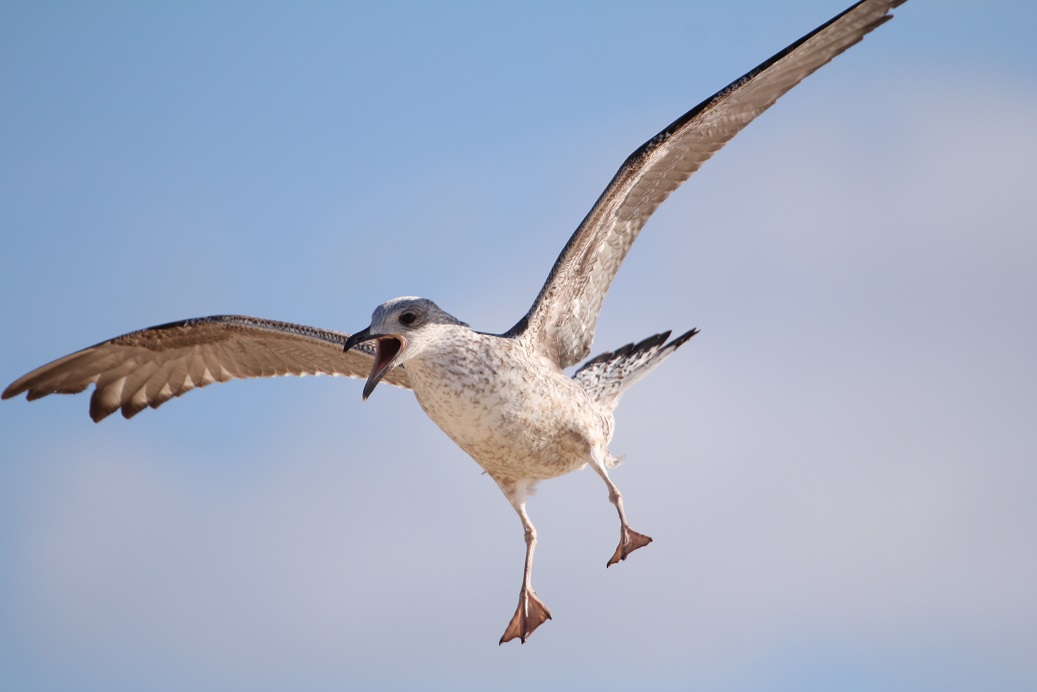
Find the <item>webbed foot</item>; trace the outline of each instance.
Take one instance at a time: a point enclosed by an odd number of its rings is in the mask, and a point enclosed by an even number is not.
[[[621,540],[614,554],[605,567],[609,567],[627,558],[630,553],[637,549],[648,545],[653,539],[628,528],[623,528],[621,536]]]
[[[524,588],[520,594],[518,607],[505,632],[501,638],[499,645],[518,637],[524,645],[526,640],[538,626],[551,618],[550,612],[544,603],[539,600],[532,591]]]

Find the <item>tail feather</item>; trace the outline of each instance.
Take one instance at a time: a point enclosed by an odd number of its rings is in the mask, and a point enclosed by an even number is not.
[[[636,344],[630,343],[614,351],[601,354],[588,361],[573,375],[573,379],[585,389],[594,399],[612,409],[618,404],[618,399],[623,392],[657,366],[678,348],[699,332],[693,329],[666,343],[670,335],[669,331],[654,335]]]

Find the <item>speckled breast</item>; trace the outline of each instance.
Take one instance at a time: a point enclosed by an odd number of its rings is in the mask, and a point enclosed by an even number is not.
[[[611,430],[611,415],[601,410],[574,381],[544,359],[529,354],[513,340],[476,334],[474,339],[467,339],[410,361],[406,365],[416,397],[428,416],[456,443],[497,479],[547,479],[573,471],[588,463],[593,444],[606,444]]]

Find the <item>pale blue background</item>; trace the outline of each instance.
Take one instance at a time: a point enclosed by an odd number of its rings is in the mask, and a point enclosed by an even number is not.
[[[518,595],[523,544],[519,522],[492,482],[425,418],[409,394],[383,386],[362,406],[359,382],[316,378],[217,385],[126,421],[89,422],[86,395],[0,404],[0,685],[14,690],[665,689],[754,690],[1037,690],[1037,201],[1037,48],[1033,2],[913,2],[893,21],[792,92],[712,161],[651,220],[605,301],[596,353],[668,328],[700,327],[703,333],[623,400],[612,450],[628,459],[614,474],[634,525],[656,543],[606,572],[618,528],[602,482],[588,471],[542,485],[529,510],[540,531],[535,586],[556,616],[525,645],[496,646]],[[355,332],[378,303],[395,295],[424,294],[481,330],[505,330],[527,309],[558,251],[624,157],[665,123],[844,7],[838,0],[724,2],[484,4],[5,2],[0,6],[0,379],[3,385],[47,360],[132,329],[199,314],[244,313]]]

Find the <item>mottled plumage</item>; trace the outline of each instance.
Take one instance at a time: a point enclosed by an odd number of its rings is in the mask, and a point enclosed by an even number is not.
[[[628,157],[561,252],[532,307],[508,332],[498,335],[479,333],[424,298],[397,298],[375,309],[369,327],[353,335],[249,317],[223,316],[198,318],[129,333],[56,360],[16,380],[3,393],[3,399],[26,393],[29,400],[55,393],[77,393],[94,384],[89,413],[96,422],[118,410],[127,418],[195,388],[236,378],[321,374],[368,377],[362,394],[366,400],[380,381],[411,389],[428,416],[494,479],[521,518],[527,554],[518,606],[500,641],[526,638],[551,615],[532,589],[531,574],[536,532],[524,506],[536,483],[589,465],[603,478],[620,518],[620,542],[607,565],[615,564],[652,540],[629,528],[621,495],[606,471],[616,463],[608,448],[614,428],[612,413],[622,392],[658,365],[697,332],[693,329],[668,342],[669,331],[604,354],[585,363],[571,378],[562,371],[588,356],[603,299],[629,248],[657,206],[733,136],[801,80],[892,17],[888,12],[906,0],[864,0],[799,40],[683,115]]]

